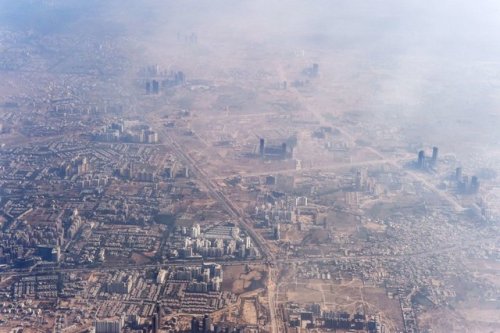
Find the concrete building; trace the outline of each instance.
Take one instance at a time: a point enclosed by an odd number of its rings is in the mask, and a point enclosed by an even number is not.
[[[95,332],[96,333],[121,333],[124,322],[123,318],[119,318],[121,319],[113,320],[96,320],[94,324]]]

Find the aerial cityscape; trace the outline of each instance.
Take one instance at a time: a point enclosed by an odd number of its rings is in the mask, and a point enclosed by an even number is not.
[[[413,0],[212,1],[134,0],[0,0],[0,332],[106,333],[223,332],[257,333],[354,332],[376,333],[500,332],[500,34],[500,3],[445,0],[434,5]]]

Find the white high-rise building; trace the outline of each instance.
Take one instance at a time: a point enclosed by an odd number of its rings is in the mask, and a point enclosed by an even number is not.
[[[94,324],[95,329],[95,333],[121,333],[123,325],[123,317],[117,320],[96,320]]]
[[[252,244],[251,241],[251,239],[248,235],[245,239],[245,247],[246,249],[250,249]]]
[[[196,224],[192,227],[191,232],[191,236],[194,240],[195,239],[199,237],[201,233],[201,229],[199,224]]]

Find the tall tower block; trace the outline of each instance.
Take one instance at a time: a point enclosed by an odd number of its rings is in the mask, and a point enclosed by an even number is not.
[[[260,138],[259,145],[259,154],[262,158],[264,156],[265,148],[265,142],[264,138]]]
[[[418,154],[418,160],[417,164],[419,169],[424,169],[425,165],[425,153],[422,149]]]
[[[434,166],[437,162],[438,156],[438,147],[433,147],[432,156],[432,163]]]

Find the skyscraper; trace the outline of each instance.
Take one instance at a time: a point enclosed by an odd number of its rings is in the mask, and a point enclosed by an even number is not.
[[[470,192],[473,193],[477,193],[479,189],[480,184],[477,176],[473,176],[471,177]]]
[[[191,230],[191,238],[193,238],[194,239],[199,237],[201,233],[201,228],[199,224],[194,224]]]
[[[287,153],[287,145],[286,143],[282,143],[282,151],[283,157],[286,157]]]
[[[317,76],[319,72],[319,65],[316,63],[314,63],[312,67],[312,76]]]
[[[432,158],[432,163],[434,166],[437,162],[438,156],[438,147],[433,147]]]
[[[422,149],[418,154],[418,160],[417,165],[419,169],[424,169],[425,165],[425,153]]]
[[[200,327],[199,322],[196,317],[193,317],[191,321],[191,333],[199,333],[200,331]]]
[[[264,138],[260,138],[259,147],[259,154],[262,158],[264,156],[265,150],[265,142]]]
[[[155,311],[157,315],[158,325],[158,329],[160,328],[162,319],[162,315],[161,306],[160,302],[157,302],[155,307]]]
[[[252,244],[251,239],[248,235],[245,239],[245,247],[247,250],[250,249]]]
[[[159,94],[159,82],[157,80],[153,80],[152,83],[152,93],[155,94]]]
[[[211,320],[209,316],[208,315],[204,315],[203,321],[202,324],[202,331],[203,333],[207,333],[211,332]]]
[[[120,319],[116,320],[96,320],[94,323],[95,332],[98,333],[120,333],[122,330],[124,319],[122,316]]]
[[[159,315],[158,313],[154,313],[153,315],[152,322],[152,333],[158,333],[160,325],[159,319]]]

